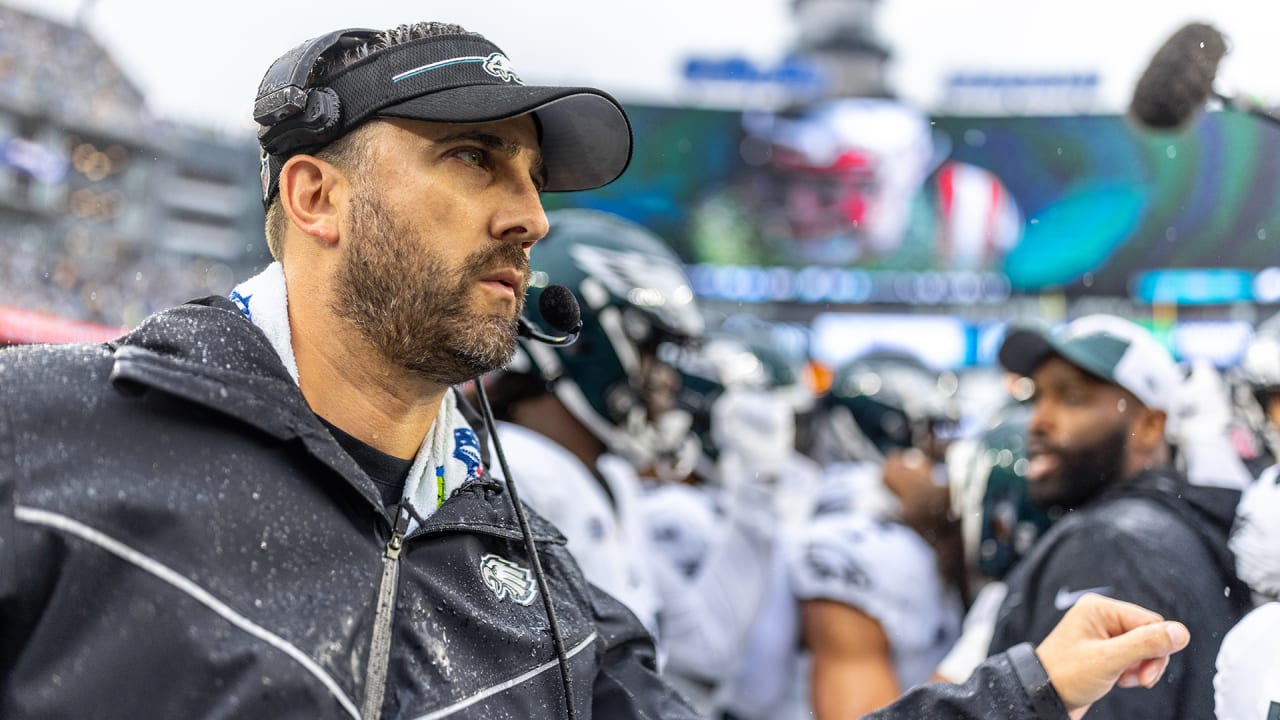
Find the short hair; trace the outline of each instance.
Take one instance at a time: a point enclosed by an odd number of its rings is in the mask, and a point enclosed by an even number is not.
[[[404,44],[417,39],[447,35],[479,35],[454,24],[435,22],[420,22],[411,24],[403,24],[391,29],[382,31],[356,46],[339,53],[321,57],[313,67],[307,83],[308,87],[314,87],[358,61],[387,48]],[[364,159],[368,145],[361,139],[363,124],[310,154],[343,169],[349,169]],[[287,221],[278,192],[266,208],[265,235],[269,251],[274,259],[281,260],[283,251],[283,242]]]

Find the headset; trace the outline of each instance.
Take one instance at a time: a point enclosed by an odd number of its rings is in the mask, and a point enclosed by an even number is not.
[[[267,71],[259,87],[254,106],[254,120],[261,126],[257,137],[265,155],[286,156],[305,148],[327,144],[339,134],[341,114],[341,101],[336,92],[328,87],[307,87],[307,82],[317,61],[331,51],[344,51],[371,40],[379,31],[360,28],[351,28],[328,33],[304,42],[276,60]]]

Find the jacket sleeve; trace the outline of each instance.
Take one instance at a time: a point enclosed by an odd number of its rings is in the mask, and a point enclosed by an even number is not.
[[[1006,652],[993,656],[980,665],[964,684],[928,683],[915,687],[894,703],[868,716],[864,720],[911,720],[921,718],[933,720],[979,720],[991,717],[999,717],[1005,720],[1065,720],[1067,712],[1030,645],[1025,643],[1012,647]]]
[[[589,586],[597,629],[603,646],[599,668],[592,687],[592,717],[613,720],[694,720],[700,717],[684,698],[657,673],[653,639],[635,616],[618,601],[594,586]]]

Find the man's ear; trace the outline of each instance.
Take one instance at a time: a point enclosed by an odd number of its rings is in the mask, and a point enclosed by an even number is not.
[[[1144,451],[1153,449],[1166,442],[1165,431],[1167,420],[1167,415],[1165,411],[1147,408],[1142,408],[1131,427],[1131,442]]]
[[[283,209],[292,224],[307,236],[318,239],[327,244],[333,244],[338,241],[340,228],[339,216],[346,185],[346,178],[337,167],[325,161],[310,155],[303,154],[291,157],[281,169],[279,184],[280,201]]]

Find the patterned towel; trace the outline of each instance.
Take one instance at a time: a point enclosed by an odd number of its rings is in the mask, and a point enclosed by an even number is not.
[[[419,520],[429,517],[455,489],[481,475],[482,467],[479,443],[475,434],[458,409],[454,390],[445,393],[435,422],[424,439],[409,473],[403,500],[410,510],[409,534],[419,526]],[[246,317],[265,333],[296,384],[299,376],[291,344],[286,285],[282,266],[274,261],[261,273],[235,287],[230,296]]]

